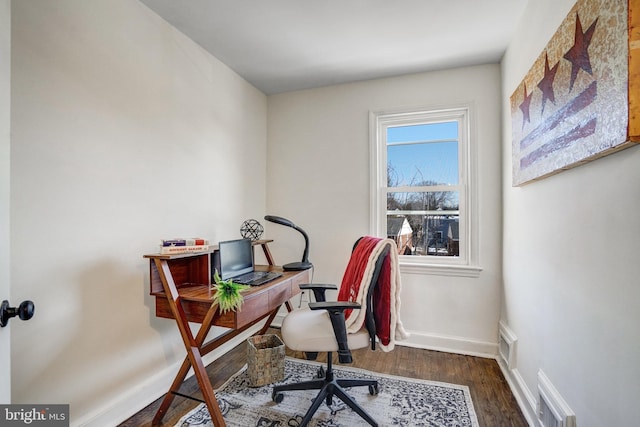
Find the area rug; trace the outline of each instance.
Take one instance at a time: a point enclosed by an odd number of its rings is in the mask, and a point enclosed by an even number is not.
[[[424,426],[453,427],[462,426],[479,427],[478,422],[467,386],[393,376],[352,368],[334,365],[335,375],[340,378],[377,378],[379,383],[379,393],[375,396],[369,395],[367,387],[356,387],[348,389],[349,394],[382,426]],[[297,427],[317,394],[317,390],[284,392],[284,400],[278,404],[271,400],[272,385],[253,388],[248,386],[247,365],[232,377],[215,393],[226,423],[230,427]],[[315,427],[344,427],[365,426],[369,425],[335,396],[332,405],[328,406],[324,402],[308,425]],[[313,378],[321,364],[287,357],[285,363],[285,376],[282,383],[293,383]],[[204,404],[200,405],[179,420],[175,427],[213,426],[208,410]]]

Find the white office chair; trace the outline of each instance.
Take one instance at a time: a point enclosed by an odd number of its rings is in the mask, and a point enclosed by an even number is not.
[[[315,359],[318,352],[327,352],[327,367],[319,369],[317,378],[300,383],[274,386],[272,393],[273,400],[278,403],[283,400],[285,391],[304,390],[320,390],[301,422],[300,427],[307,425],[324,400],[330,405],[334,396],[338,397],[371,425],[378,426],[377,422],[351,397],[345,392],[344,387],[368,386],[370,395],[378,395],[378,380],[358,379],[335,379],[332,367],[332,352],[337,352],[340,363],[352,363],[351,350],[369,347],[375,351],[377,340],[384,351],[392,351],[396,336],[400,339],[407,337],[399,318],[399,298],[400,284],[397,260],[397,248],[393,240],[364,237],[356,241],[336,302],[327,302],[325,296],[326,289],[338,289],[335,285],[318,284],[300,285],[301,289],[313,290],[316,302],[309,303],[309,307],[293,311],[286,316],[282,325],[283,342],[292,350],[307,352],[307,358]]]

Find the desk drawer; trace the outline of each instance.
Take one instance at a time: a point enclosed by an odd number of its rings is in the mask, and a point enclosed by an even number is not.
[[[253,321],[269,312],[268,298],[263,293],[253,294],[245,296],[241,309],[234,312],[228,312],[218,318],[214,322],[215,325],[229,328],[238,329]]]
[[[182,307],[184,311],[186,319],[190,322],[198,323],[202,323],[207,313],[209,306],[199,303],[195,303],[191,301],[183,301]],[[165,296],[156,296],[155,300],[156,304],[156,316],[171,319],[175,318],[172,313],[170,305]]]
[[[292,286],[291,288],[292,280],[287,280],[278,286],[273,288],[269,290],[268,294],[269,306],[269,310],[273,310],[277,308],[292,297]]]
[[[311,282],[311,269],[307,270],[304,270],[306,271],[302,272],[307,274],[299,274],[291,279],[292,283],[291,287],[292,291],[292,295],[296,295],[301,292],[300,291],[299,285],[302,284],[307,284]]]

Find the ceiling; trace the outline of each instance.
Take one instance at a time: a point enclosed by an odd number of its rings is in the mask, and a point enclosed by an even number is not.
[[[499,61],[519,21],[528,0],[239,0],[140,0],[146,5],[264,93],[271,94],[349,82]]]

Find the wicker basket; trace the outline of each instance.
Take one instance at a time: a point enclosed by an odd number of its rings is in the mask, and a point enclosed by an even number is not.
[[[251,337],[247,341],[247,368],[250,387],[257,387],[280,381],[284,378],[284,371],[285,349],[284,344],[277,335],[259,335]]]

